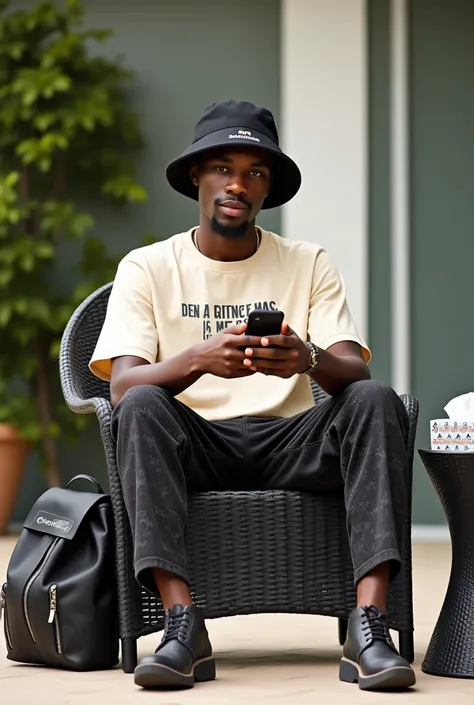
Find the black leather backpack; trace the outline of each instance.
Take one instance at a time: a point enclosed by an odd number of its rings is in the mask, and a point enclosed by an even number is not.
[[[6,583],[2,586],[1,597],[8,660],[76,670],[112,669],[118,662],[119,641],[118,634],[118,613],[115,571],[115,549],[113,517],[110,496],[105,494],[94,479],[86,475],[78,475],[64,488],[50,488],[36,501],[23,525],[23,530],[15,547],[8,566]],[[98,492],[78,492],[68,488],[79,479],[89,480]]]

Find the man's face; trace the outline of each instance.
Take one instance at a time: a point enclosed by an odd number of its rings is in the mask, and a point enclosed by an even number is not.
[[[249,222],[253,221],[261,209],[265,198],[270,190],[270,172],[271,164],[269,156],[261,153],[257,150],[242,148],[232,148],[224,150],[206,153],[201,159],[199,165],[194,165],[191,170],[192,182],[199,187],[199,201],[201,209],[208,218],[214,231],[224,236],[235,238],[245,236]]]

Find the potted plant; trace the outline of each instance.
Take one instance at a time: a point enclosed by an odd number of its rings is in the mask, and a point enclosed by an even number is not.
[[[4,385],[0,383],[0,398],[4,401],[0,401],[0,536],[5,532],[22,479],[25,462],[30,446],[33,429],[36,425],[36,421],[32,416],[31,405],[25,397],[17,395],[9,395],[5,393]]]
[[[38,450],[50,486],[61,483],[57,438],[76,438],[86,419],[69,413],[60,395],[57,359],[62,332],[75,307],[94,289],[113,278],[119,256],[110,256],[104,243],[94,233],[94,215],[79,204],[109,201],[122,207],[146,200],[146,192],[136,179],[132,159],[135,150],[143,145],[137,117],[129,108],[126,93],[131,74],[124,69],[120,60],[109,60],[91,52],[91,44],[105,41],[112,33],[104,30],[86,30],[82,28],[83,9],[77,0],[68,0],[62,8],[50,2],[41,2],[27,10],[10,10],[8,0],[0,0],[0,502],[5,499],[5,475],[21,474],[28,447]],[[58,260],[71,247],[76,264],[57,286]],[[13,455],[2,455],[1,447]],[[19,481],[9,483],[17,490]],[[2,447],[2,429],[6,440]]]

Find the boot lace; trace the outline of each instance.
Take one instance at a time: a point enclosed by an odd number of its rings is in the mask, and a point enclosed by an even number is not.
[[[185,641],[189,630],[190,622],[191,624],[190,616],[188,612],[175,613],[170,611],[167,616],[167,622],[162,641],[162,645],[171,640],[181,638],[181,640]]]
[[[386,614],[379,611],[377,607],[371,606],[363,608],[365,614],[365,618],[363,621],[363,631],[366,636],[370,635],[373,640],[379,640],[390,644],[391,640],[388,635],[386,627]]]

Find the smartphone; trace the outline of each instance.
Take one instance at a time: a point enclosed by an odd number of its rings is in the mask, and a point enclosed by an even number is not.
[[[284,318],[284,314],[282,311],[278,311],[254,309],[249,313],[247,328],[245,332],[246,335],[261,337],[267,336],[278,335],[281,333],[281,328]]]

